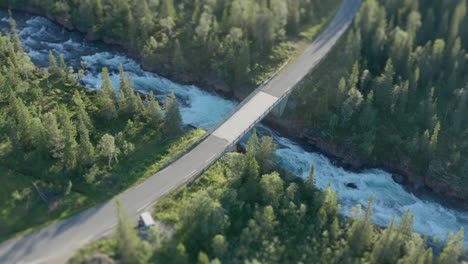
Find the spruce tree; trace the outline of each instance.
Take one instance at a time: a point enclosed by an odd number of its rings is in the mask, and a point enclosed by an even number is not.
[[[62,77],[66,77],[67,73],[67,66],[65,62],[65,60],[63,54],[60,54],[59,58],[60,62],[60,68],[59,70]]]
[[[47,129],[45,130],[46,134],[46,145],[49,152],[52,157],[56,159],[59,159],[63,157],[65,145],[65,139],[63,133],[63,131],[59,128],[56,116],[53,112],[47,112],[43,117],[43,121],[44,125]]]
[[[58,76],[60,75],[60,71],[57,65],[57,61],[55,56],[52,51],[49,51],[49,70],[52,75]]]
[[[75,123],[71,119],[71,115],[69,111],[64,106],[60,106],[58,110],[59,122],[62,128],[64,137],[64,153],[62,159],[63,165],[65,170],[72,170],[76,168],[77,162],[77,145],[76,138],[77,132]]]
[[[163,117],[164,119],[163,113],[160,107],[159,103],[155,98],[153,92],[151,91],[147,101],[147,106],[146,106],[150,125],[154,128],[160,128],[163,122]]]
[[[99,109],[99,113],[102,118],[107,121],[117,118],[118,114],[117,115],[117,110],[115,105],[116,99],[115,91],[112,85],[107,68],[103,68],[102,75],[103,83],[98,93]]]
[[[118,222],[116,234],[117,242],[117,251],[121,260],[123,264],[134,264],[145,263],[146,259],[143,250],[143,245],[133,227],[132,222],[128,213],[124,208],[120,200],[116,200],[118,218]]]
[[[165,116],[165,126],[166,134],[169,135],[177,136],[181,134],[182,132],[182,119],[179,108],[177,100],[173,91],[168,97],[166,97],[165,104],[164,106],[166,111]]]
[[[89,135],[89,131],[82,117],[77,121],[79,122],[78,126],[80,142],[78,148],[78,152],[80,163],[83,166],[88,166],[92,164],[94,160],[95,152],[93,144],[91,143]]]
[[[367,251],[372,242],[374,230],[372,219],[373,210],[372,209],[373,197],[371,197],[368,202],[367,207],[365,212],[360,211],[360,217],[354,220],[351,226],[348,231],[347,244],[350,250],[351,255],[358,257],[363,255],[365,251]]]
[[[311,191],[315,190],[315,186],[316,182],[315,177],[315,169],[314,165],[311,165],[309,172],[309,174],[306,180],[306,187],[307,187],[309,191]]]
[[[464,251],[464,228],[462,227],[458,233],[454,235],[454,234],[450,233],[447,238],[446,241],[445,246],[437,262],[437,264],[455,264],[459,263],[460,257],[463,255]]]

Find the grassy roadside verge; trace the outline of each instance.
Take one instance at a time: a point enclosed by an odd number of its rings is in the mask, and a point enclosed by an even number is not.
[[[266,80],[271,77],[271,75],[277,71],[279,67],[288,61],[290,63],[297,59],[321,32],[326,29],[327,25],[331,22],[339,10],[341,1],[336,1],[336,0],[329,4],[333,6],[333,8],[329,8],[327,15],[321,17],[319,22],[306,24],[301,26],[297,35],[288,37],[287,39],[277,44],[272,50],[272,55],[258,63],[254,69],[256,78],[254,82],[255,86],[253,87],[234,90],[234,93],[237,98],[242,98],[247,97],[250,92]],[[287,68],[286,66],[283,70]]]
[[[109,185],[107,190],[103,191],[96,188],[81,192],[80,186],[76,187],[77,191],[71,192],[56,208],[52,208],[41,200],[40,196],[33,186],[34,178],[0,166],[0,180],[5,183],[0,186],[0,242],[28,234],[48,225],[58,222],[107,200],[121,192],[145,180],[160,170],[165,161],[175,156],[183,149],[199,138],[205,133],[199,129],[190,131],[177,140],[162,142],[151,140],[135,151],[133,155],[121,161],[116,169],[115,173],[120,175],[123,179],[120,183],[113,186]]]

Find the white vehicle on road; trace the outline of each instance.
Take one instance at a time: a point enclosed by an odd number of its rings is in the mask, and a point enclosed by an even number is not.
[[[141,229],[148,229],[155,225],[155,222],[153,218],[149,212],[145,212],[141,214],[140,214],[138,227]]]

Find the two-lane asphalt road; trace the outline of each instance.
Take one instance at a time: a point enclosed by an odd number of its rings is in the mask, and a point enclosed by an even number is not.
[[[139,185],[126,191],[118,196],[131,215],[136,217],[140,211],[153,204],[170,191],[199,175],[223,154],[278,104],[284,96],[288,95],[297,83],[317,65],[331,49],[346,30],[360,6],[361,0],[344,0],[336,16],[326,29],[306,50],[296,61],[265,85],[255,95],[251,97],[203,141],[192,150],[169,166]],[[111,232],[117,223],[116,209],[115,202],[111,200],[103,204],[96,206],[66,220],[49,226],[23,237],[10,240],[0,244],[0,263],[63,263],[79,249],[88,243],[101,237]]]

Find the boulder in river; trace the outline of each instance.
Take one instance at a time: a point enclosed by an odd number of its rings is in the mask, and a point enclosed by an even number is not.
[[[358,186],[354,183],[350,182],[352,183],[346,183],[345,185],[347,188],[358,189]]]

